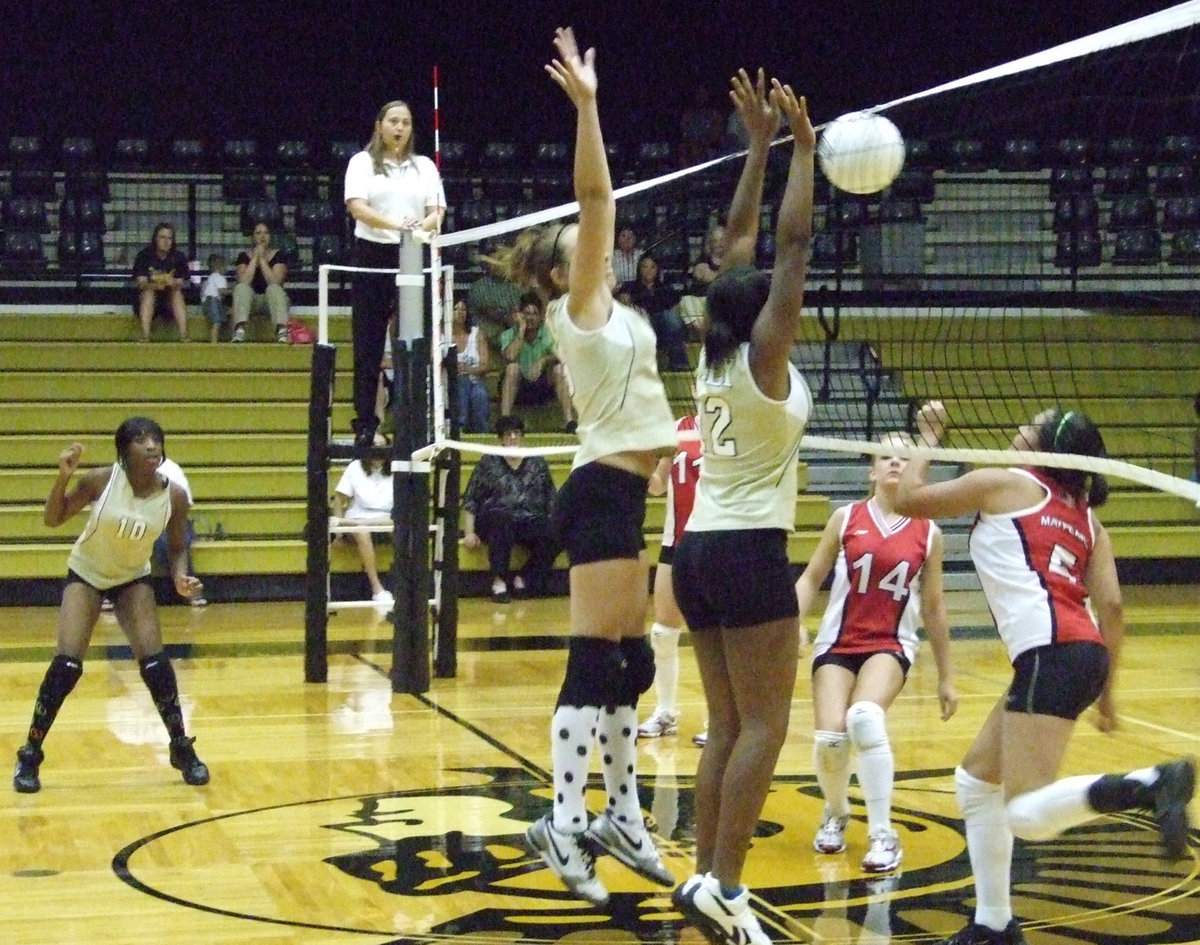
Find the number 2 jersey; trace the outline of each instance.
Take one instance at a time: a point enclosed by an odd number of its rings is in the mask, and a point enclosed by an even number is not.
[[[154,543],[166,527],[172,511],[170,483],[160,476],[163,488],[152,496],[142,498],[136,497],[123,467],[115,462],[109,480],[100,496],[92,505],[88,522],[73,547],[68,560],[68,567],[90,585],[100,590],[112,588],[144,576],[150,572],[150,559]]]
[[[676,426],[677,434],[687,435],[687,440],[681,436],[679,448],[672,460],[669,473],[664,524],[662,538],[662,547],[674,547],[679,543],[691,514],[695,499],[696,485],[699,478],[702,451],[696,417],[691,414],[678,419]]]
[[[1095,537],[1094,518],[1085,501],[1077,502],[1047,475],[1036,470],[1014,468],[1009,471],[1034,480],[1047,492],[1044,499],[1034,507],[998,515],[980,513],[971,531],[968,547],[1000,636],[1012,661],[1028,649],[1052,644],[1083,641],[1104,642],[1087,602],[1087,591],[1083,582]]]
[[[911,666],[917,651],[920,604],[920,574],[932,547],[935,526],[929,520],[902,518],[889,525],[873,498],[849,505],[843,520],[830,597],[814,642],[814,657],[829,651],[846,655],[885,652],[902,653]]]

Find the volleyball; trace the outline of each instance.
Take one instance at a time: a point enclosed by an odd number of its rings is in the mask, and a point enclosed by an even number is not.
[[[859,195],[875,193],[890,185],[902,168],[905,156],[904,141],[898,129],[888,118],[863,112],[852,112],[839,117],[825,127],[818,145],[817,154],[821,169],[831,183],[843,191]]]

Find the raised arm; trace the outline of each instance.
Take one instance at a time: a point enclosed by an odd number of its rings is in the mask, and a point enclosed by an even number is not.
[[[575,196],[581,207],[574,251],[568,274],[568,313],[573,322],[585,330],[600,328],[607,322],[612,307],[611,256],[615,233],[615,201],[600,124],[596,97],[598,82],[595,67],[595,50],[589,48],[581,58],[572,28],[557,29],[554,41],[559,57],[545,67],[551,77],[566,93],[577,109],[577,121],[573,179]]]
[[[793,133],[793,150],[787,181],[778,216],[775,260],[768,299],[753,328],[749,352],[750,367],[758,387],[767,396],[781,400],[788,395],[788,357],[798,329],[812,237],[815,133],[808,116],[806,99],[796,96],[790,87],[772,79],[771,100],[786,116]]]
[[[85,447],[77,441],[61,452],[58,462],[58,475],[51,488],[44,506],[43,523],[49,527],[57,527],[68,520],[100,495],[110,474],[108,469],[97,469],[86,473],[68,494],[67,487],[79,465]]]
[[[749,148],[729,210],[726,231],[727,248],[719,266],[722,271],[735,266],[752,264],[755,257],[764,179],[771,142],[779,130],[781,119],[779,108],[767,91],[764,72],[760,67],[753,82],[743,68],[731,80],[730,98],[748,133]]]

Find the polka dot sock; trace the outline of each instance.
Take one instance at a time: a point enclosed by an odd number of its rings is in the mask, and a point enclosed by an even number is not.
[[[555,795],[553,809],[553,826],[563,833],[578,833],[587,828],[588,820],[585,799],[592,747],[596,737],[599,708],[594,706],[578,707],[563,705],[556,708],[551,725],[551,749]]]
[[[637,792],[636,769],[636,734],[637,722],[636,707],[627,705],[607,706],[599,714],[598,743],[602,758],[608,808],[618,823],[640,825],[643,821]]]

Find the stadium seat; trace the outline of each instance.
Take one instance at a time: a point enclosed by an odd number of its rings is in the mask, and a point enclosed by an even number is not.
[[[251,236],[255,225],[260,221],[266,222],[273,234],[282,234],[283,215],[281,208],[275,201],[263,199],[249,201],[241,205],[239,217],[240,230],[244,236]]]
[[[980,139],[974,138],[959,138],[950,141],[946,148],[946,161],[948,169],[956,171],[972,171],[985,170],[989,165],[984,142]]]
[[[1089,230],[1070,230],[1059,232],[1056,240],[1055,264],[1060,267],[1074,269],[1086,267],[1094,267],[1100,265],[1102,256],[1102,241],[1098,229]]]
[[[890,195],[879,204],[877,217],[879,223],[923,222],[924,218],[921,207],[919,202],[913,199],[898,199],[894,195]]]
[[[673,155],[670,143],[666,141],[649,141],[640,143],[637,152],[636,162],[637,170],[642,174],[652,174],[667,170],[670,166]]]
[[[11,195],[34,197],[44,200],[54,200],[57,195],[55,179],[49,156],[46,152],[41,138],[34,136],[14,136],[9,138],[9,162],[11,166],[9,191]]]
[[[1170,196],[1163,203],[1163,228],[1169,232],[1200,228],[1200,195]]]
[[[510,171],[514,169],[517,163],[518,149],[516,142],[510,140],[488,141],[484,146],[481,159],[483,166],[493,170]]]
[[[222,174],[221,186],[222,198],[225,202],[238,203],[253,200],[261,200],[266,198],[266,183],[263,171],[257,168],[242,167],[226,169]]]
[[[315,200],[319,193],[319,186],[317,178],[309,170],[301,168],[291,168],[278,171],[275,178],[275,193],[277,201],[282,204],[295,205],[302,201]]]
[[[1115,233],[1112,260],[1113,264],[1134,265],[1157,264],[1161,262],[1161,236],[1158,229],[1142,228],[1125,230]]]
[[[315,237],[328,234],[337,234],[341,232],[344,218],[344,212],[339,216],[335,207],[327,201],[317,200],[302,201],[295,206],[294,227],[296,235],[302,237]]]
[[[41,270],[45,264],[44,246],[41,233],[25,231],[6,231],[0,239],[0,262],[4,263],[5,267],[20,272]]]
[[[915,168],[932,169],[936,163],[936,158],[932,146],[929,141],[922,139],[912,139],[905,142],[906,155],[904,164],[905,168]]]
[[[1143,194],[1124,194],[1114,199],[1110,213],[1109,230],[1141,229],[1157,226],[1157,211],[1153,199]]]
[[[534,157],[536,165],[541,168],[553,168],[557,169],[570,167],[572,159],[572,147],[565,142],[559,141],[542,141],[535,146]]]
[[[328,149],[328,169],[335,174],[343,174],[351,157],[363,149],[359,142],[350,140],[336,140],[330,142]]]
[[[1160,162],[1167,164],[1185,164],[1195,166],[1200,164],[1200,136],[1192,134],[1173,134],[1165,136],[1159,151]]]
[[[1078,137],[1068,137],[1057,140],[1053,147],[1053,154],[1056,164],[1061,167],[1090,167],[1093,162],[1096,150],[1089,139]]]
[[[17,195],[5,199],[0,214],[0,219],[6,232],[49,233],[45,202],[37,196]]]
[[[1037,140],[1025,138],[1016,138],[1004,141],[1001,151],[1000,170],[1019,171],[1038,169],[1044,165],[1040,146]]]
[[[1106,170],[1103,185],[1103,193],[1107,196],[1149,194],[1149,174],[1147,166],[1143,164],[1123,164],[1110,167]]]
[[[203,141],[196,139],[175,139],[169,145],[169,156],[172,170],[200,170],[206,159],[206,149]]]
[[[127,171],[137,171],[146,168],[149,163],[150,153],[149,141],[144,138],[122,138],[117,141],[114,147],[112,155],[112,165],[114,170]]]
[[[314,237],[313,244],[313,262],[314,268],[324,264],[330,264],[334,265],[344,263],[347,257],[343,240],[340,234],[332,233],[324,233]]]
[[[842,230],[857,229],[866,223],[868,218],[867,203],[863,200],[852,198],[838,198],[828,205],[826,213],[826,228],[830,230]]]
[[[86,168],[94,166],[97,160],[97,154],[94,140],[89,137],[72,136],[64,139],[61,146],[61,156],[63,168],[68,171]]]
[[[1053,217],[1053,229],[1057,232],[1091,230],[1097,227],[1099,216],[1099,207],[1096,198],[1090,194],[1069,194],[1056,199]]]
[[[445,167],[461,171],[466,168],[469,155],[469,149],[465,141],[458,140],[442,141],[440,145],[440,156]]]
[[[67,197],[61,203],[59,209],[59,228],[65,231],[102,233],[106,231],[106,224],[103,203],[97,198],[77,198]]]
[[[254,167],[258,165],[258,143],[251,139],[232,139],[223,141],[221,152],[222,163],[224,168],[237,168]]]
[[[1051,171],[1050,184],[1050,197],[1058,197],[1069,194],[1080,193],[1092,193],[1094,184],[1092,168],[1083,166],[1074,166],[1070,167],[1056,167]]]
[[[100,233],[89,231],[72,232],[64,230],[60,232],[57,242],[59,268],[66,270],[103,269],[105,264],[103,238]]]
[[[1129,135],[1112,138],[1106,143],[1102,158],[1097,158],[1108,167],[1118,167],[1145,164],[1150,152],[1148,144],[1143,139]]]
[[[1190,229],[1176,232],[1172,239],[1167,261],[1172,265],[1186,265],[1193,266],[1200,265],[1200,229]]]
[[[93,198],[102,201],[109,200],[108,174],[104,169],[97,167],[82,167],[74,170],[68,170],[64,176],[64,193],[66,197],[80,199]]]
[[[835,232],[819,232],[813,235],[810,264],[816,268],[833,269],[841,267],[853,267],[858,265],[858,241],[856,233],[843,231]]]
[[[311,149],[308,141],[293,139],[287,139],[277,143],[274,154],[275,167],[293,169],[309,169],[311,165]]]
[[[1194,165],[1181,163],[1159,165],[1155,179],[1155,192],[1157,196],[1200,194],[1200,178]]]

